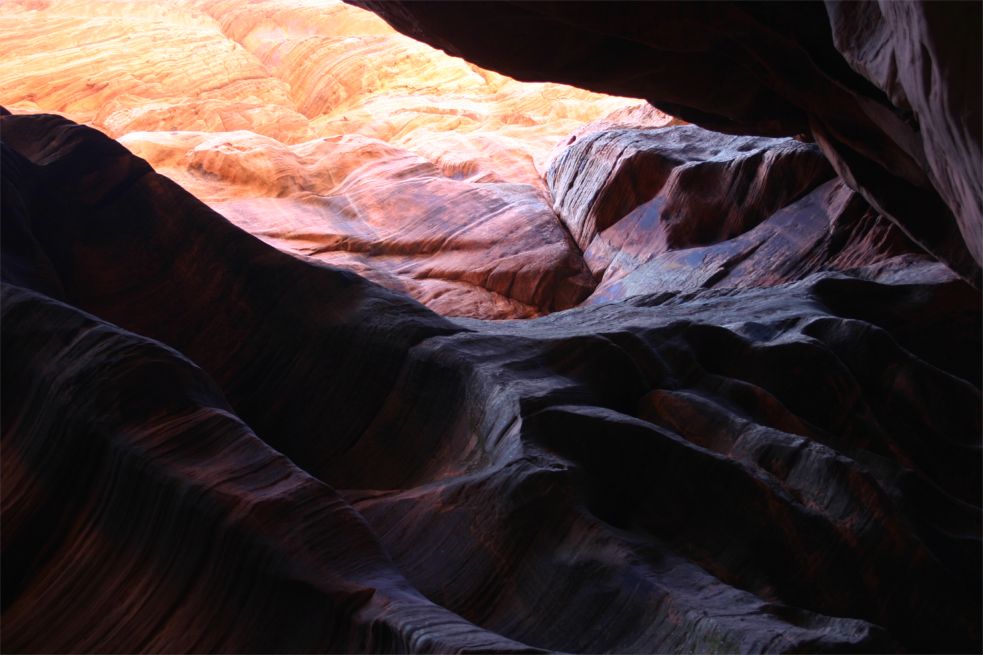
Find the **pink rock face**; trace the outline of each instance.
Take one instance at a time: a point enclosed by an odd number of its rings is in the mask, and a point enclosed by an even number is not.
[[[759,5],[751,3],[634,3],[611,11],[604,3],[512,2],[505,5],[401,2],[388,0],[350,0],[379,14],[399,30],[482,65],[522,79],[552,79],[603,92],[640,97],[680,118],[721,132],[779,136],[811,134],[844,181],[922,246],[979,288],[983,245],[981,114],[981,6],[975,2],[796,3]]]
[[[369,12],[325,0],[240,2],[189,0],[150,6],[140,2],[15,4],[0,19],[0,30],[7,34],[0,71],[2,101],[17,111],[53,110],[101,128],[230,219],[281,248],[350,269],[415,298],[444,314],[488,318],[530,317],[573,306],[587,296],[595,284],[551,207],[542,177],[556,144],[586,122],[639,101],[609,97],[555,84],[523,84],[452,57],[399,34]]]
[[[585,299],[595,284],[576,247],[554,213],[544,189],[528,185],[453,179],[425,158],[374,139],[356,135],[326,138],[288,147],[272,139],[251,134],[141,133],[124,136],[120,141],[148,159],[169,165],[161,169],[238,225],[282,249],[350,269],[384,285],[406,293],[442,313],[485,318],[520,318],[568,308]]]
[[[402,291],[446,315],[466,315],[487,318],[520,318],[572,307],[585,298],[594,287],[593,279],[567,233],[563,230],[542,191],[523,185],[465,183],[444,177],[429,162],[415,157],[410,171],[375,165],[361,167],[330,193],[302,196],[295,199],[242,200],[211,204],[215,208],[252,233],[285,250],[302,253],[322,261],[350,269],[392,289]]]

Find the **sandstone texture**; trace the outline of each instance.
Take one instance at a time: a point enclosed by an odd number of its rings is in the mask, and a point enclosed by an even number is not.
[[[400,30],[469,60],[452,58],[397,33],[373,14],[328,0],[175,0],[160,3],[11,0],[0,4],[0,568],[0,651],[7,653],[597,652],[980,653],[983,575],[983,304],[980,292],[979,56],[979,5],[912,3],[622,3],[433,3],[360,1]],[[595,95],[554,81],[651,101]]]
[[[559,217],[574,237],[597,284],[587,302],[613,301],[647,293],[712,288],[759,287],[800,280],[820,270],[846,271],[872,279],[944,279],[955,275],[913,242],[839,179],[816,146],[791,139],[721,135],[692,125],[658,129],[609,128],[606,120],[582,128],[585,135],[560,151],[545,176]]]
[[[599,91],[642,98],[677,117],[721,132],[775,136],[807,135],[819,144],[837,172],[881,214],[979,288],[983,253],[983,152],[980,80],[983,75],[983,5],[977,2],[845,2],[625,3],[614,10],[605,2],[582,2],[573,7],[563,2],[404,2],[385,0],[348,0],[373,10],[400,31],[481,65],[524,80],[551,79]]]
[[[360,135],[324,138],[291,146],[251,133],[182,133],[175,135],[164,133],[133,133],[119,140],[149,160],[165,161],[170,177],[209,202],[212,207],[243,228],[281,249],[353,270],[392,289],[405,292],[443,314],[495,318],[527,317],[575,306],[594,289],[594,281],[574,243],[555,214],[545,190],[528,185],[455,179],[421,156]]]
[[[444,314],[497,318],[534,316],[570,307],[584,299],[595,285],[550,205],[542,176],[557,145],[585,123],[617,110],[643,107],[628,114],[650,126],[670,124],[672,118],[635,100],[609,97],[551,83],[525,84],[480,68],[401,35],[370,12],[327,0],[232,2],[221,0],[173,0],[163,3],[65,0],[53,2],[9,2],[0,7],[0,102],[15,113],[43,111],[59,113],[105,131],[233,221],[279,247],[348,268],[421,301]]]
[[[3,169],[3,644],[5,652],[390,651],[842,652],[914,650],[971,651],[980,645],[980,312],[978,292],[951,276],[886,283],[840,273],[821,273],[777,287],[664,292],[570,310],[532,321],[451,320],[355,274],[281,252],[229,222],[108,137],[57,116],[2,116]],[[850,193],[834,180],[805,197],[832,212]]]

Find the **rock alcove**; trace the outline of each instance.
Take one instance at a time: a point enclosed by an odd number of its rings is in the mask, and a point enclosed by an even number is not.
[[[978,652],[980,648],[981,190],[980,3],[723,3],[375,2],[180,0],[163,3],[14,0],[0,6],[2,181],[2,651],[7,652],[539,652]]]

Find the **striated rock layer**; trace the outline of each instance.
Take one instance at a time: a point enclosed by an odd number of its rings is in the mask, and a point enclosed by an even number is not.
[[[491,318],[526,317],[575,305],[589,295],[595,284],[576,247],[555,214],[544,191],[528,185],[469,181],[449,178],[427,159],[373,139],[354,135],[317,140],[289,147],[259,135],[187,133],[176,135],[140,133],[120,139],[135,152],[166,160],[168,149],[189,154],[179,155],[188,173],[171,167],[171,177],[210,201],[211,206],[243,228],[282,249],[354,270],[392,289],[405,292],[443,313]]]
[[[916,200],[903,185],[891,187],[890,201],[919,214],[914,229],[864,187],[820,139],[820,148],[788,139],[721,135],[691,126],[658,129],[678,121],[649,106],[547,83],[521,84],[403,37],[370,12],[325,0],[267,0],[245,4],[221,0],[180,0],[154,5],[117,0],[109,3],[16,1],[4,4],[0,17],[4,57],[0,59],[0,90],[16,112],[41,108],[58,111],[101,128],[241,227],[286,251],[348,268],[449,316],[526,318],[627,294],[709,287],[754,286],[800,279],[813,272],[879,264],[870,275],[896,275],[927,248],[965,278],[968,268],[922,238],[930,232],[945,242],[946,211]],[[777,103],[741,111],[748,124],[695,118],[719,129],[788,133],[792,112],[769,124],[763,119],[783,106]],[[604,77],[615,91],[652,96],[658,70],[645,75]],[[632,6],[598,21],[591,29],[614,31],[643,6]],[[843,173],[835,197],[807,196],[833,176],[833,169]],[[589,39],[564,54],[576,59],[600,45]],[[596,17],[596,6],[580,3],[574,22]],[[450,28],[458,10],[450,6],[438,26]],[[875,25],[873,18],[832,13],[829,20],[864,20]],[[835,32],[845,58],[856,43]],[[663,3],[666,19],[688,10]],[[556,8],[536,4],[547,24]],[[704,102],[696,91],[684,86],[675,91]],[[840,218],[840,205],[865,220]],[[815,38],[801,47],[827,51]],[[477,17],[488,7],[471,3]]]
[[[980,252],[979,60],[965,57],[980,6],[905,4],[681,4],[442,3],[364,2],[401,30],[508,74],[642,97],[698,125],[684,125],[651,106],[546,83],[525,85],[405,38],[370,13],[325,0],[174,0],[162,3],[13,0],[0,4],[0,86],[2,147],[0,456],[0,649],[4,652],[980,652],[981,606],[981,339]]]
[[[175,0],[150,4],[133,0],[36,2],[16,0],[0,8],[0,100],[16,113],[41,110],[61,113],[105,131],[234,222],[279,247],[348,268],[421,301],[444,314],[489,318],[528,317],[571,307],[585,298],[595,286],[576,248],[550,206],[542,176],[558,143],[585,123],[619,109],[638,107],[637,100],[608,97],[551,83],[523,84],[448,55],[399,34],[370,12],[327,0],[267,0],[247,3],[218,0]],[[651,127],[673,122],[669,116],[650,108],[630,110],[625,117]]]
[[[799,280],[820,270],[850,271],[853,275],[886,280],[952,279],[954,274],[904,235],[838,178],[816,146],[787,139],[722,135],[693,126],[652,129],[625,128],[601,122],[586,126],[585,135],[557,154],[546,177],[557,213],[582,248],[584,259],[598,283],[587,302],[610,301],[647,293],[712,288],[759,287]]]
[[[668,146],[651,149],[652,159],[677,163],[629,204],[664,203],[651,224],[631,218],[638,208],[556,203],[583,243],[608,249],[598,268],[644,290],[647,266],[700,271],[680,254],[742,259],[724,270],[754,285],[714,290],[706,280],[570,310],[530,321],[451,320],[350,272],[281,252],[237,227],[100,132],[54,116],[3,116],[2,235],[2,635],[4,652],[391,651],[767,652],[972,651],[980,649],[980,294],[936,264],[872,271],[811,273],[818,262],[850,266],[912,256],[909,245],[837,180],[808,148],[752,139],[745,153],[723,166],[691,142],[687,169]],[[754,179],[742,204],[711,232],[698,206],[666,218],[664,208],[709,180],[742,179]],[[754,199],[784,159],[797,161],[787,210]],[[800,264],[754,258],[796,235],[818,244]],[[626,221],[683,249],[639,248],[611,231]],[[616,190],[585,170],[570,197],[598,198]],[[598,147],[615,137],[636,145],[652,135],[617,130],[595,132]],[[632,156],[597,163],[622,171]]]
[[[412,149],[418,147],[425,158],[464,161],[455,136],[472,135],[476,168],[514,169],[512,181],[526,181],[555,143],[579,125],[638,101],[608,97],[562,85],[521,83],[453,57],[397,33],[372,13],[331,0],[265,0],[247,3],[224,0],[168,0],[158,3],[118,0],[94,3],[83,0],[8,0],[0,9],[3,59],[0,63],[0,101],[14,111],[51,111],[94,126],[117,138],[138,131],[250,131],[291,144],[319,137],[358,133]]]
[[[397,0],[347,0],[375,11],[400,31],[486,67],[526,80],[550,79],[608,93],[640,97],[678,117],[710,129],[729,133],[774,136],[807,135],[818,143],[838,174],[910,237],[979,288],[983,246],[983,94],[979,92],[983,57],[983,6],[978,2],[835,2],[624,3],[615,9],[605,2],[401,2]]]
[[[842,184],[816,146],[788,139],[725,136],[693,126],[652,128],[650,111],[620,111],[580,128],[555,150],[542,187],[449,177],[425,158],[359,134],[321,139],[291,146],[252,133],[133,133],[119,140],[150,161],[160,161],[170,176],[243,228],[282,249],[354,270],[392,289],[404,292],[446,315],[485,318],[521,318],[573,307],[589,298],[618,299],[621,295],[709,286],[750,286],[798,280],[815,271],[851,269],[892,259],[889,271],[931,265],[944,276],[948,271]],[[618,281],[642,267],[626,286]]]

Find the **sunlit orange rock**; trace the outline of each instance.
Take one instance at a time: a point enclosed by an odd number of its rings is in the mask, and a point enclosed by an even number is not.
[[[3,37],[0,83],[4,103],[13,110],[53,111],[93,125],[116,137],[132,129],[209,129],[228,123],[291,141],[309,136],[305,119],[292,108],[288,84],[270,75],[252,53],[226,37],[211,18],[181,3],[105,2],[94,3],[76,0],[19,3],[15,1],[0,8],[0,33]]]
[[[639,101],[604,96],[552,83],[522,84],[402,36],[372,13],[328,0],[241,2],[225,0],[182,0],[154,5],[131,1],[96,3],[69,0],[65,2],[16,2],[4,7],[0,29],[6,37],[0,49],[0,101],[16,112],[53,111],[102,129],[230,219],[281,248],[352,269],[391,288],[402,290],[445,314],[494,318],[531,316],[572,306],[588,295],[594,284],[574,245],[552,209],[542,178],[559,143],[588,122]]]

